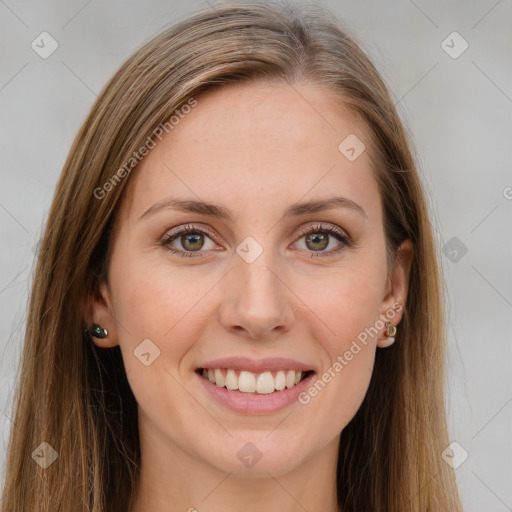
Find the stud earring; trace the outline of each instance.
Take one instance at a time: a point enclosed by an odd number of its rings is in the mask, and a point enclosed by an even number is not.
[[[107,329],[103,328],[97,324],[93,324],[89,331],[86,329],[84,329],[85,334],[89,334],[94,337],[99,339],[103,339],[107,337],[108,333]]]
[[[380,346],[381,348],[385,348],[390,346],[394,343],[395,339],[395,335],[397,331],[397,329],[395,325],[390,322],[386,322],[386,334],[385,332],[386,337],[380,342]]]

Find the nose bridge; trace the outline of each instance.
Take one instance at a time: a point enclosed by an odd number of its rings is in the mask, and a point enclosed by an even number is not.
[[[263,338],[275,331],[281,331],[288,328],[291,320],[291,312],[287,290],[280,273],[280,266],[276,256],[277,252],[270,245],[270,237],[265,237],[265,243],[258,242],[260,253],[254,260],[255,252],[249,257],[245,256],[250,253],[258,249],[252,240],[247,241],[247,247],[242,243],[238,249],[249,249],[246,253],[242,252],[241,260],[236,265],[232,277],[231,293],[227,294],[230,298],[223,306],[223,312],[221,316],[226,328],[242,328],[255,338]]]
[[[282,285],[278,277],[278,264],[276,260],[274,252],[268,243],[258,257],[252,262],[243,261],[238,264],[238,277],[242,286],[238,287],[238,293],[239,303],[245,306],[246,311],[250,314],[268,315],[278,309],[283,298],[280,288]],[[270,240],[267,236],[267,242]]]
[[[279,284],[278,274],[275,258],[262,255],[257,260],[252,263],[242,263],[240,266],[242,275],[245,285],[245,291],[247,291],[249,296],[256,295],[263,295],[267,300],[271,300],[275,299],[278,292]],[[268,250],[267,254],[272,251]]]

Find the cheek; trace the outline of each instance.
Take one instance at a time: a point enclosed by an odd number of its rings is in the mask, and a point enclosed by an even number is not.
[[[319,286],[314,294],[308,293],[308,306],[320,317],[327,328],[321,330],[324,334],[321,340],[316,336],[327,356],[323,366],[323,374],[317,376],[301,399],[301,403],[315,411],[309,416],[329,428],[333,436],[346,426],[357,412],[366,394],[373,370],[377,338],[378,322],[386,269],[384,260],[378,259],[361,258],[357,264],[334,270],[328,277],[318,282]],[[310,335],[314,338],[315,334],[311,331]]]
[[[295,289],[298,295],[306,298],[305,302],[312,312],[316,313],[326,328],[321,331],[327,334],[323,343],[332,360],[349,348],[350,342],[375,324],[378,319],[383,296],[385,277],[385,262],[371,261],[367,258],[361,258],[357,264],[331,269],[321,278],[315,279],[315,286],[311,287],[311,279],[297,281]],[[310,332],[311,336],[315,337],[315,332]],[[304,286],[299,286],[300,281]]]
[[[335,332],[319,340],[326,355],[321,375],[317,375],[309,387],[299,399],[300,403],[310,408],[309,420],[316,425],[324,425],[327,437],[337,435],[352,419],[358,410],[366,394],[372,374],[376,347],[375,331],[371,330],[378,318],[378,302],[375,298],[375,292],[371,293],[362,285],[346,286],[343,290],[324,297],[325,305],[324,313],[330,331]]]
[[[130,257],[119,257],[116,261],[117,266],[111,273],[112,288],[115,292],[114,309],[118,327],[119,342],[129,383],[139,405],[157,423],[163,419],[172,417],[177,429],[181,421],[185,432],[188,415],[202,414],[193,408],[179,411],[181,404],[190,402],[190,398],[178,381],[179,366],[182,359],[205,329],[202,317],[201,300],[213,285],[211,277],[204,276],[196,281],[192,277],[192,272],[181,272],[164,263]],[[142,354],[150,353],[146,361]]]
[[[333,364],[329,366],[324,373],[317,378],[300,398],[305,407],[311,407],[311,413],[307,415],[315,425],[323,425],[326,430],[325,436],[331,438],[340,433],[353,418],[359,409],[365,397],[371,377],[373,369],[375,350],[374,346],[357,343],[348,347],[337,356]]]
[[[166,368],[174,368],[195,340],[199,339],[204,328],[204,324],[207,320],[204,307],[200,307],[218,278],[211,273],[200,272],[199,267],[186,269],[174,268],[160,257],[132,257],[119,255],[116,266],[111,273],[112,290],[115,290],[114,305],[116,320],[120,326],[118,330],[119,340],[123,353],[129,356],[143,340],[150,339],[160,350],[160,362],[164,363]],[[133,358],[127,357],[126,362],[127,366],[133,366]]]

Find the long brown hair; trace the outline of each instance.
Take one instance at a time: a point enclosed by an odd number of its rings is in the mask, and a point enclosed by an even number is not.
[[[342,511],[456,512],[461,510],[453,471],[440,457],[448,442],[444,400],[444,309],[438,258],[423,189],[410,148],[410,142],[386,86],[359,44],[333,12],[320,7],[263,3],[224,3],[195,13],[155,37],[131,56],[104,88],[75,139],[56,189],[40,248],[29,303],[27,325],[9,445],[1,512],[126,511],[138,480],[140,459],[136,402],[128,384],[119,348],[99,349],[83,334],[86,298],[107,275],[111,228],[116,210],[133,169],[125,167],[137,150],[155,138],[155,132],[175,111],[203,91],[222,84],[255,80],[286,83],[305,81],[324,86],[370,127],[377,157],[373,168],[382,199],[385,234],[391,256],[402,241],[410,238],[414,249],[407,302],[395,344],[387,350],[378,350],[370,386],[361,407],[341,435],[337,473],[339,505]],[[36,463],[32,453],[45,441],[58,453],[57,461],[45,468]]]

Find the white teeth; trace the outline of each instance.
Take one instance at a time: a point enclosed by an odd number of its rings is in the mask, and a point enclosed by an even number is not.
[[[295,373],[293,370],[289,370],[286,375],[286,387],[289,388],[293,387],[293,386],[295,382]]]
[[[220,369],[215,369],[214,374],[215,372],[215,377],[216,385],[222,387],[225,385],[225,378]]]
[[[260,374],[257,379],[256,391],[261,394],[265,394],[272,393],[275,389],[275,382],[271,372],[267,371]]]
[[[225,381],[225,385],[228,390],[234,390],[238,389],[238,378],[236,374],[233,369],[228,369],[227,372]]]
[[[214,369],[202,369],[202,375],[212,383],[220,387],[225,387],[229,390],[238,390],[245,393],[269,394],[275,391],[280,391],[286,388],[291,388],[300,382],[303,375],[303,371],[289,370],[279,370],[273,375],[271,371],[267,371],[257,374],[243,370],[238,373],[233,369],[224,370],[219,368]]]
[[[256,380],[254,374],[247,371],[241,371],[238,380],[238,387],[239,391],[246,392],[256,392]]]
[[[285,388],[286,384],[286,379],[285,372],[281,370],[280,370],[276,373],[275,382],[275,389],[278,390],[282,390]]]

